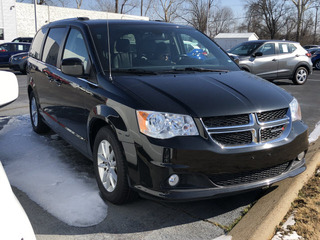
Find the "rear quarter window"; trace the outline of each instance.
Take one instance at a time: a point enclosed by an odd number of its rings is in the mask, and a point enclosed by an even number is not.
[[[44,47],[42,61],[54,66],[57,66],[58,54],[62,44],[66,32],[66,28],[51,28],[46,39],[45,45]]]
[[[48,28],[41,28],[37,33],[33,41],[32,45],[30,49],[29,56],[34,58],[40,60],[40,55],[43,42],[45,36],[47,32]]]
[[[279,50],[280,54],[286,54],[293,53],[297,48],[294,44],[284,43],[279,43]]]

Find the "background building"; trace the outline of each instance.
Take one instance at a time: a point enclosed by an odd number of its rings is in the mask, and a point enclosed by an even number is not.
[[[224,50],[227,50],[243,42],[248,41],[254,40],[258,40],[260,38],[254,33],[219,33],[218,35],[214,37],[215,42],[219,44]]]
[[[91,19],[122,19],[149,20],[149,18],[145,17],[130,15],[111,13],[99,11],[95,11],[78,9],[58,7],[49,6],[45,5],[36,5],[36,14],[37,22],[35,22],[35,9],[34,4],[23,3],[19,3],[14,0],[0,0],[0,43],[13,41],[12,40],[17,37],[33,37],[36,32],[36,26],[38,30],[42,26],[50,22],[58,20],[67,18],[84,17],[88,17]]]

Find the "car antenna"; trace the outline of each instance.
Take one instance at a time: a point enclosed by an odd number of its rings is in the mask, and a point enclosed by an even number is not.
[[[107,21],[107,33],[108,49],[108,53],[109,57],[108,58],[109,62],[108,60],[109,64],[109,80],[112,81],[113,81],[111,69],[111,55],[110,42],[110,38],[109,23],[109,18]]]

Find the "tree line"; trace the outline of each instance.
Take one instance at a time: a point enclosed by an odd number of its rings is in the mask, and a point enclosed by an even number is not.
[[[302,44],[320,44],[319,23],[318,10],[320,10],[320,4],[319,0],[241,0],[244,5],[243,17],[236,17],[231,7],[221,6],[220,0],[89,0],[35,0],[38,4],[43,4],[55,6],[83,8],[94,10],[105,11],[126,14],[132,14],[144,16],[148,16],[150,19],[191,25],[211,37],[213,37],[220,33],[237,32],[254,32],[258,35],[260,39],[282,39],[298,41]],[[33,0],[16,0],[20,2],[33,2]]]

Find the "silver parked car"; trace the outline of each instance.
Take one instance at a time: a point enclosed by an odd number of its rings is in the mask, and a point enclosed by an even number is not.
[[[236,56],[240,59],[239,64],[242,69],[257,75],[263,78],[270,80],[288,78],[292,80],[295,84],[302,85],[307,81],[308,75],[312,73],[312,69],[311,54],[306,51],[300,44],[296,42],[276,40],[259,40],[255,41],[248,41],[240,44],[228,51],[229,55],[236,57]]]

